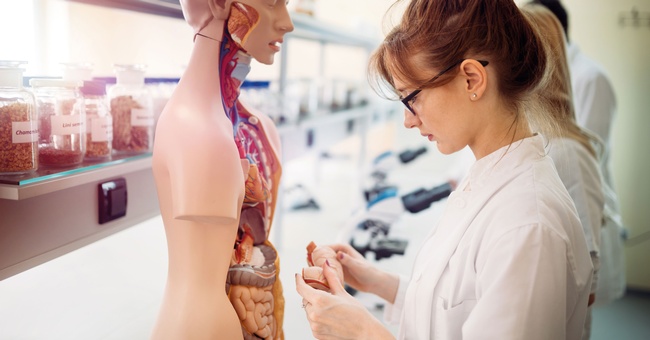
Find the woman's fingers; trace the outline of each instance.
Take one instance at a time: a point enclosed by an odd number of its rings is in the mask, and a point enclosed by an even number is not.
[[[339,252],[344,252],[348,254],[352,254],[357,251],[350,245],[341,243],[342,244],[336,244],[326,245],[338,253]]]
[[[338,251],[337,254],[337,260],[341,263],[346,266],[350,266],[354,264],[352,263],[354,260],[351,256],[342,251]]]
[[[347,294],[335,268],[331,266],[328,260],[323,266],[323,274],[330,288],[330,294],[338,295],[342,292]]]
[[[313,303],[323,294],[327,294],[326,292],[316,289],[308,285],[300,274],[295,274],[296,284],[296,289],[299,295],[301,295],[303,299],[303,305],[306,305],[308,303]]]
[[[313,288],[306,284],[306,283],[302,277],[302,275],[296,273],[295,275],[296,289],[299,295],[303,296],[303,304],[305,304],[305,300],[308,302],[310,297],[312,293]]]

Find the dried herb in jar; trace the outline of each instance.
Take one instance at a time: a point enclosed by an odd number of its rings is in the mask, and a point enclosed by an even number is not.
[[[147,152],[150,148],[150,132],[151,127],[147,126],[133,126],[132,119],[133,110],[142,109],[144,108],[130,96],[117,96],[111,99],[111,112],[113,120],[113,141],[112,145],[114,150],[122,151]]]
[[[33,170],[36,168],[35,163],[35,156],[38,146],[37,142],[21,143],[13,143],[14,132],[13,127],[13,122],[31,122],[30,113],[32,109],[30,105],[22,103],[13,103],[5,106],[0,106],[0,172],[19,172]],[[24,133],[37,133],[37,131],[27,131]]]
[[[109,142],[107,141],[93,142],[91,133],[87,133],[86,144],[86,155],[85,157],[90,159],[97,158],[101,158],[110,156],[111,150],[109,146]]]
[[[39,103],[40,135],[39,160],[40,164],[58,167],[69,166],[79,164],[83,162],[85,145],[81,138],[86,136],[81,133],[77,133],[62,135],[52,135],[52,117],[56,115],[55,104],[46,102]],[[67,116],[75,114],[74,107],[78,99],[67,99],[58,102],[59,111],[61,115]]]

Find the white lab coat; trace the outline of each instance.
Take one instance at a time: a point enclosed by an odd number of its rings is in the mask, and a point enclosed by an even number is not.
[[[611,148],[610,134],[614,119],[616,115],[616,98],[610,80],[602,67],[581,52],[576,44],[569,44],[567,48],[576,120],[579,125],[596,134],[603,141],[605,149],[601,159],[603,178],[609,186],[613,188],[609,165],[609,152]]]
[[[567,47],[576,119],[579,125],[593,132],[600,137],[604,145],[600,158],[600,168],[604,180],[603,187],[605,198],[605,218],[601,234],[599,282],[594,306],[604,305],[623,296],[626,287],[624,247],[623,240],[624,230],[618,200],[610,170],[610,156],[611,144],[610,135],[616,113],[616,100],[614,91],[608,76],[601,66],[581,52],[577,45],[571,43]]]
[[[427,237],[416,259],[410,280],[401,278],[396,299],[386,310],[386,319],[390,322],[399,315],[400,324],[399,339],[512,339],[543,340],[579,339],[582,332],[592,275],[591,261],[575,207],[557,174],[551,160],[545,153],[542,137],[538,135],[512,144],[477,161],[471,168],[468,176],[450,196],[444,213],[437,228]]]
[[[594,268],[594,279],[592,280],[591,293],[596,293],[598,272],[600,266],[599,257],[601,238],[601,230],[603,223],[604,197],[601,172],[597,161],[581,143],[569,138],[552,138],[548,146],[548,154],[554,162],[555,167],[562,182],[566,188],[576,207],[583,229]]]

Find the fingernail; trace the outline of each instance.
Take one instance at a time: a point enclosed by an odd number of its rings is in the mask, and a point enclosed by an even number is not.
[[[331,266],[328,260],[326,258],[326,262],[327,266],[331,267]]]
[[[338,255],[339,260],[342,260],[344,256],[344,253],[343,252],[339,252]]]

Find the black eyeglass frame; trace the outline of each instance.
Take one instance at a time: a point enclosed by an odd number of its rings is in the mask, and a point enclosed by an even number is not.
[[[412,99],[420,93],[425,87],[420,87],[409,94],[401,100],[401,101],[410,112],[415,116],[415,112],[409,103]],[[445,69],[439,73],[434,77],[424,84],[431,84],[441,76],[452,69],[460,64],[467,59],[461,59]],[[476,60],[485,68],[489,63],[488,61],[482,60]]]

